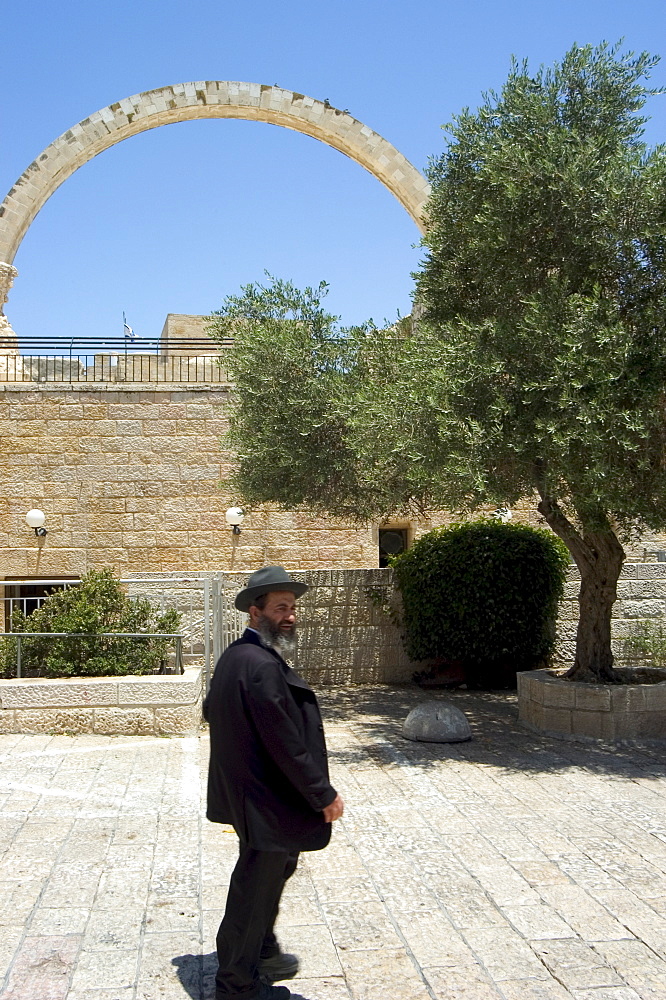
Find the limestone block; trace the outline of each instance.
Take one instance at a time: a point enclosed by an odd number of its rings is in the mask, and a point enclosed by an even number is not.
[[[210,403],[200,402],[195,403],[187,403],[187,412],[188,420],[204,420],[214,418],[216,414],[213,407]]]
[[[155,723],[153,710],[148,708],[122,708],[98,708],[94,709],[93,731],[98,734],[111,735],[149,735],[155,733]]]
[[[576,691],[573,684],[563,680],[557,680],[543,684],[543,703],[546,707],[561,708],[572,708],[576,702]]]
[[[639,685],[632,685],[627,687],[627,711],[637,713],[647,712],[649,705],[648,701],[651,685],[647,686]]]
[[[638,565],[634,563],[624,563],[621,574],[621,579],[635,578],[639,576],[638,569]]]
[[[5,708],[27,709],[32,708],[89,706],[118,705],[118,680],[109,678],[69,679],[26,678],[20,679],[0,680],[0,704]]]
[[[666,579],[666,563],[639,563],[634,564],[637,576],[641,579]]]
[[[579,610],[578,601],[571,601],[563,600],[559,602],[558,611],[558,621],[577,621],[579,616]]]
[[[14,710],[4,709],[0,709],[0,734],[10,734],[20,732],[16,718],[16,714]]]
[[[634,738],[643,739],[657,739],[662,741],[666,741],[666,711],[664,712],[652,712],[643,714],[635,717],[637,731]]]
[[[139,511],[133,514],[133,528],[138,531],[143,531],[148,530],[155,531],[159,529],[161,525],[161,518],[158,514]],[[152,502],[151,507],[154,512],[155,506]]]
[[[519,719],[536,730],[542,731],[545,729],[544,722],[544,706],[533,702],[519,706]]]
[[[545,672],[543,671],[534,671],[529,674],[523,673],[517,675],[521,680],[521,685],[525,687],[527,697],[533,702],[537,704],[543,705],[545,700],[545,692],[546,684],[540,681]],[[546,674],[547,683],[554,686],[555,682],[548,679]],[[540,676],[531,676],[531,674],[538,675]]]
[[[125,676],[118,685],[118,702],[120,706],[135,705],[188,706],[194,704],[201,698],[202,688],[202,674],[200,668],[186,668],[185,673],[178,675]]]
[[[196,734],[203,721],[200,703],[193,705],[184,705],[169,707],[159,707],[155,709],[155,732],[160,735],[183,736]]]
[[[546,731],[567,734],[572,733],[572,711],[565,708],[548,707],[544,705],[542,710],[541,721],[542,728]]]
[[[524,694],[519,701],[518,710],[519,708],[518,717],[520,722],[532,725],[534,724],[534,717],[536,713],[536,709],[542,709],[542,706],[538,706],[527,697]]]
[[[623,640],[634,635],[642,623],[642,619],[613,619],[611,622],[611,630],[612,638],[616,640]],[[652,619],[650,624],[654,624]]]
[[[629,693],[631,689],[625,685],[614,685],[610,690],[610,701],[611,705],[610,710],[616,716],[629,712]]]
[[[628,580],[622,587],[621,592],[623,596],[636,599],[643,598],[659,599],[664,600],[666,597],[666,579],[650,579],[648,580]]]
[[[123,438],[137,438],[139,441],[144,433],[144,422],[140,419],[117,419],[115,423],[117,435]],[[96,427],[93,428],[96,432]]]
[[[576,708],[584,711],[603,712],[610,712],[611,706],[610,688],[606,685],[575,683],[575,702]]]
[[[556,628],[558,640],[562,641],[575,643],[577,635],[577,622],[568,622],[558,622]]]
[[[647,700],[650,711],[657,712],[666,713],[666,682],[662,682],[650,686],[647,692]]]
[[[663,616],[666,608],[664,600],[651,599],[644,600],[624,600],[620,602],[620,612],[623,618],[659,618]]]
[[[119,428],[122,421],[138,422],[138,428],[131,433],[140,433],[142,428],[138,418],[136,403],[115,402],[109,402],[107,409],[108,417],[118,421]],[[79,419],[73,412],[70,419]],[[64,415],[69,416],[69,409],[67,409]]]
[[[569,643],[565,642],[559,643],[558,641],[557,648],[557,658],[558,662],[566,664],[569,663],[573,663],[575,657],[576,647],[574,642]]]
[[[449,743],[469,741],[472,737],[470,726],[463,712],[456,706],[448,702],[436,701],[429,701],[418,705],[410,711],[403,724],[402,734],[408,739],[416,741]]]
[[[93,710],[84,708],[58,709],[44,708],[42,709],[24,709],[16,711],[16,731],[27,734],[36,733],[89,733],[93,731]]]
[[[107,490],[120,491],[112,494],[107,493],[106,495],[125,495],[133,493],[136,497],[149,498],[147,497],[156,498],[162,497],[165,493],[165,485],[161,482],[157,480],[144,478],[142,481],[134,483],[108,484]]]
[[[614,719],[609,712],[599,711],[574,711],[571,717],[572,725],[570,731],[573,735],[589,737],[595,739],[616,739]],[[555,729],[559,732],[566,732],[561,729]]]

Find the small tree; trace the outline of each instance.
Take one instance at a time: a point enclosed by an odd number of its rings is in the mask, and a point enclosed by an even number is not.
[[[57,632],[88,633],[88,635],[56,638],[26,636],[21,643],[22,672],[26,676],[64,677],[75,676],[104,676],[154,673],[168,656],[169,640],[150,637],[150,633],[173,633],[179,631],[181,615],[173,609],[160,614],[145,598],[129,598],[109,569],[90,571],[78,585],[57,592],[46,598],[41,606],[26,617],[18,607],[12,614],[12,633],[33,632]],[[4,648],[0,656],[3,677],[14,677],[16,668],[16,640],[10,636],[4,638]],[[104,637],[107,632],[147,633],[145,638]]]
[[[562,593],[569,557],[567,547],[549,531],[487,519],[434,530],[419,538],[410,549],[391,560],[401,594],[403,610],[402,621],[406,650],[412,660],[442,658],[462,664],[468,682],[500,687],[508,678],[514,682],[516,670],[530,670],[544,661],[554,649],[557,604]]]

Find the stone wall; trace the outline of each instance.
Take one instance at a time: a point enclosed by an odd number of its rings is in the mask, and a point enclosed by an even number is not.
[[[76,734],[91,733],[110,735],[188,735],[196,733],[201,723],[202,689],[202,674],[199,668],[188,668],[183,675],[132,676],[60,679],[33,678],[0,680],[0,733],[35,733],[52,732]]]
[[[397,606],[393,571],[389,569],[343,570],[296,571],[293,577],[308,583],[310,588],[299,600],[299,640],[296,654],[292,662],[295,669],[315,686],[409,682],[417,665],[412,663],[405,654],[399,629],[384,609],[389,605]],[[228,605],[232,605],[234,596],[247,583],[241,575],[225,574],[225,589]],[[237,615],[237,634],[246,622],[245,615]]]
[[[224,512],[239,499],[219,484],[231,471],[230,457],[222,450],[221,438],[226,431],[229,385],[181,384],[48,383],[0,383],[0,578],[79,576],[91,568],[110,566],[122,577],[144,572],[248,571],[275,562],[291,569],[370,568],[378,565],[378,525],[365,528],[264,505],[247,513],[240,535],[234,536],[224,521]],[[407,529],[411,541],[451,517],[436,511],[430,519],[390,522]],[[24,515],[35,506],[45,511],[48,536],[38,540],[25,524]],[[527,502],[515,515],[537,524],[536,509]]]
[[[316,685],[374,683],[404,683],[410,680],[414,671],[423,669],[424,664],[411,662],[404,651],[399,629],[385,609],[400,609],[392,569],[340,570],[293,571],[293,577],[308,583],[311,589],[299,600],[300,638],[294,666]],[[613,649],[618,663],[626,662],[623,640],[632,635],[645,622],[666,627],[666,563],[626,563],[620,580],[612,624]],[[563,667],[573,664],[578,616],[579,577],[575,567],[571,565],[556,625],[558,640],[555,662]],[[246,583],[246,574],[225,572],[221,577],[228,642],[239,635],[247,619],[233,610],[233,597]],[[168,593],[171,585],[165,578],[162,588]],[[183,610],[186,606],[182,591],[179,599]],[[174,585],[174,596],[179,592]]]
[[[411,662],[405,654],[399,629],[385,609],[389,606],[400,608],[392,569],[366,569],[310,570],[292,569],[294,577],[308,583],[310,588],[299,602],[299,645],[293,664],[314,686],[409,682],[415,670],[423,669],[424,664]],[[627,564],[622,575],[613,623],[614,645],[618,660],[622,661],[622,641],[644,621],[659,623],[666,619],[666,564]],[[165,607],[176,607],[187,615],[191,605],[199,618],[204,609],[202,581],[183,581],[178,574],[152,574],[150,582],[136,582],[129,587],[133,594],[144,594],[160,605],[163,595]],[[247,583],[247,571],[216,574],[221,595],[211,629],[225,645],[241,634],[247,619],[233,608],[234,595]],[[556,627],[560,638],[558,662],[564,665],[573,661],[577,615],[577,575],[572,567]],[[201,655],[203,649],[203,629],[197,636],[196,654]]]
[[[395,590],[393,569],[291,570],[293,578],[307,583],[310,589],[299,599],[299,642],[293,666],[316,686],[380,683],[406,683],[420,666],[412,663],[405,655],[399,629],[384,609],[390,605],[396,607],[400,604]],[[220,649],[241,635],[247,623],[247,616],[234,608],[235,595],[247,584],[247,573],[202,574],[198,582],[164,574],[159,580],[153,577],[148,581],[135,580],[129,587],[130,594],[146,596],[155,603],[175,608],[181,612],[186,624],[193,606],[195,626],[195,657],[204,651],[203,628],[198,623],[204,609],[203,577],[210,578],[211,635],[216,634]],[[186,639],[184,649],[187,657],[190,646]],[[211,651],[214,657],[215,642],[211,642]]]
[[[219,485],[231,468],[220,441],[227,428],[226,409],[229,389],[224,386],[114,386],[109,384],[81,385],[44,383],[20,385],[0,384],[0,578],[77,576],[94,567],[109,566],[122,576],[143,572],[219,570],[251,570],[266,564],[281,563],[290,568],[377,566],[377,531],[265,507],[248,512],[240,535],[234,536],[224,521],[224,511],[238,499]],[[45,512],[48,535],[39,540],[24,522],[25,513],[36,506]]]
[[[227,428],[229,385],[191,384],[185,385],[90,383],[0,383],[0,578],[79,576],[91,568],[110,566],[122,577],[144,572],[248,571],[275,562],[292,569],[352,569],[378,566],[378,525],[362,528],[308,514],[265,506],[248,511],[240,535],[233,536],[224,520],[224,512],[239,499],[219,484],[231,471],[230,457],[222,449],[221,439]],[[434,512],[430,519],[412,520],[396,519],[392,524],[407,529],[410,541],[452,517],[444,512]],[[664,535],[647,534],[631,551],[632,558],[655,560],[657,550],[666,549]],[[47,537],[38,540],[24,522],[25,513],[36,506],[46,513]],[[514,518],[535,525],[540,523],[535,504],[528,498],[514,509]]]
[[[206,329],[209,321],[206,316],[200,315],[168,313],[159,339],[167,342],[172,339],[195,341],[195,345],[190,352],[198,356],[207,353],[217,356],[219,348],[213,340],[209,338]],[[188,348],[180,343],[177,350],[179,354],[187,353]],[[209,339],[210,347],[206,350],[201,344],[201,339]]]
[[[624,640],[636,632],[644,621],[656,625],[663,623],[666,629],[666,563],[625,563],[618,585],[618,598],[614,606],[612,624],[612,645],[614,654],[618,662],[623,662],[625,657]],[[557,661],[563,664],[573,663],[575,653],[576,635],[579,613],[578,603],[579,575],[574,565],[569,568],[564,597],[559,606],[557,627],[558,641]]]
[[[666,682],[638,685],[599,685],[561,680],[546,670],[537,670],[518,674],[519,721],[531,730],[553,736],[564,736],[582,740],[644,740],[666,742]]]

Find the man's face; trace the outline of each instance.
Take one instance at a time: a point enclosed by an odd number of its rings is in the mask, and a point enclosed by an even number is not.
[[[292,651],[295,642],[296,626],[296,596],[290,591],[274,591],[268,593],[263,611],[254,605],[250,606],[250,618],[252,625],[267,643],[287,652]]]

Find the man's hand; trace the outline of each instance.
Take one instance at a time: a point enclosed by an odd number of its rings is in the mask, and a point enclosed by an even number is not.
[[[344,803],[340,795],[338,794],[331,804],[323,809],[323,815],[326,822],[329,823],[334,821],[342,817],[344,810]]]

